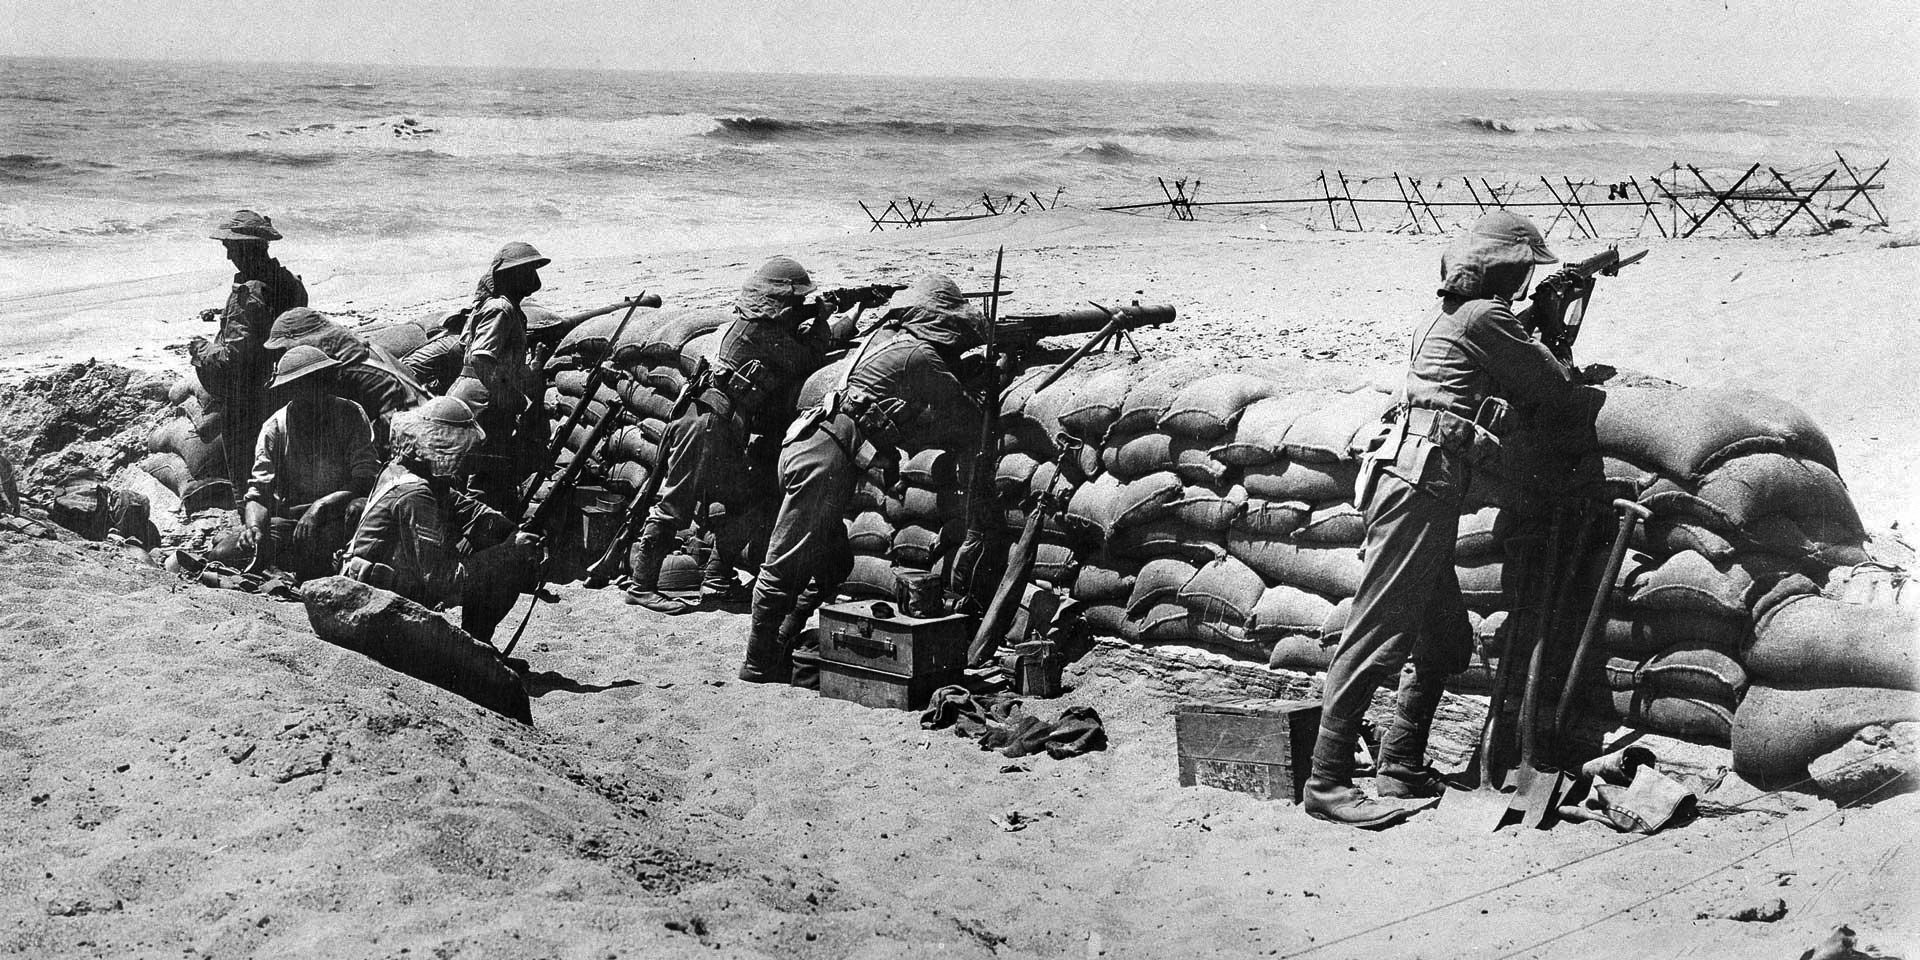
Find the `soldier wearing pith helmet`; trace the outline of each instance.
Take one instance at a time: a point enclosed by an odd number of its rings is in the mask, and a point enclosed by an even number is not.
[[[269,255],[269,243],[283,238],[268,216],[242,208],[216,222],[208,236],[221,242],[235,271],[225,307],[203,312],[203,319],[217,320],[220,326],[211,340],[196,338],[191,352],[196,375],[223,415],[222,434],[227,470],[236,500],[243,494],[252,459],[255,436],[268,411],[266,394],[273,375],[274,358],[264,346],[273,320],[286,310],[307,305],[308,295],[300,279]]]
[[[1454,552],[1461,506],[1474,467],[1498,456],[1501,440],[1519,421],[1554,422],[1583,406],[1573,373],[1527,332],[1511,303],[1524,294],[1536,265],[1557,262],[1533,222],[1505,210],[1484,215],[1453,242],[1442,257],[1439,299],[1412,335],[1406,376],[1395,406],[1363,460],[1358,499],[1365,516],[1364,568],[1348,622],[1326,673],[1321,723],[1304,798],[1305,810],[1315,818],[1366,828],[1389,827],[1412,812],[1396,800],[1437,797],[1443,785],[1426,760],[1427,741],[1446,678],[1466,668],[1474,643],[1455,570]],[[1354,785],[1359,727],[1377,686],[1401,673],[1395,716],[1382,738],[1375,779],[1378,801]]]

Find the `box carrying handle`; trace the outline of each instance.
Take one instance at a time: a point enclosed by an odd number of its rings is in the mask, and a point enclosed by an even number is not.
[[[897,650],[895,643],[889,639],[871,637],[872,627],[870,623],[862,622],[857,625],[858,632],[834,631],[835,642],[841,646],[868,656],[894,658]]]

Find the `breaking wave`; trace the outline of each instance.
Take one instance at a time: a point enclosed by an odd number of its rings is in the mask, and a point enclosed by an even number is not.
[[[1470,116],[1461,121],[1469,126],[1496,133],[1562,133],[1603,132],[1606,128],[1584,117],[1577,116],[1505,118],[1486,116]]]
[[[1122,144],[1107,140],[1083,144],[1067,152],[1066,156],[1078,159],[1086,159],[1106,163],[1124,163],[1133,162],[1143,159],[1142,155]]]
[[[40,181],[79,171],[115,169],[115,164],[87,160],[63,161],[46,155],[21,153],[0,155],[0,182],[16,182],[23,183]]]
[[[921,121],[896,119],[865,121],[802,121],[760,116],[752,117],[737,116],[714,118],[715,127],[705,134],[716,139],[755,141],[792,140],[835,140],[862,137],[880,137],[903,140],[974,141],[1047,138],[1090,131],[1025,124],[1008,124],[981,122]]]

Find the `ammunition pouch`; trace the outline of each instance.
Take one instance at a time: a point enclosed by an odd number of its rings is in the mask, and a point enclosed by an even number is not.
[[[766,366],[758,359],[747,361],[739,366],[719,365],[712,370],[711,386],[725,394],[733,406],[744,413],[758,407],[768,396],[769,391],[765,382],[767,375]]]
[[[851,409],[849,400],[836,391],[827,394],[819,404],[801,413],[789,427],[783,439],[783,444],[790,444],[805,438],[817,430],[825,431],[842,450],[857,469],[864,471],[873,465],[878,458],[879,449],[867,439],[868,431],[859,415]]]
[[[1496,430],[1448,411],[1417,407],[1404,408],[1400,419],[1408,436],[1423,438],[1440,448],[1463,457],[1473,467],[1482,468],[1498,463],[1501,451],[1500,437]],[[1498,429],[1505,429],[1506,405],[1496,399],[1482,405],[1480,418]]]

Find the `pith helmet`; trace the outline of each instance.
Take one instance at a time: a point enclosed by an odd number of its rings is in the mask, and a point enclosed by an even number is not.
[[[282,236],[273,226],[269,217],[251,210],[240,209],[217,223],[209,237],[216,240],[267,241],[281,240]]]
[[[277,362],[272,387],[279,388],[312,374],[341,366],[338,362],[316,347],[304,345],[291,347]]]
[[[550,259],[543,256],[530,244],[519,241],[512,241],[503,246],[495,258],[495,264],[493,269],[495,273],[523,266],[542,267],[550,263]]]

